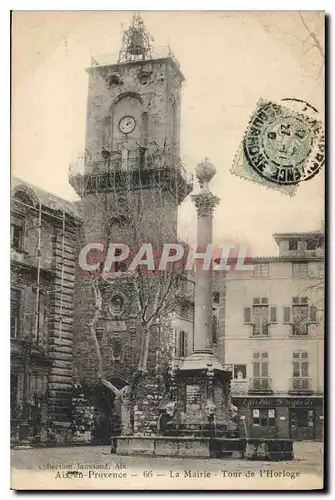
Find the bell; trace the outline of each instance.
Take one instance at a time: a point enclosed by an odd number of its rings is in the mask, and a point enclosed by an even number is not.
[[[145,50],[145,47],[143,37],[141,33],[137,32],[135,32],[132,36],[130,42],[129,52],[132,54],[137,56],[143,54]]]

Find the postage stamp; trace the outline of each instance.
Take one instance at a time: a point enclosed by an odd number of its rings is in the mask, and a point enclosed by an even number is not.
[[[297,186],[302,182],[312,179],[321,169],[325,161],[325,141],[322,123],[318,120],[308,110],[308,106],[304,106],[304,111],[298,112],[286,106],[265,100],[260,99],[250,120],[242,142],[235,157],[231,173],[280,191],[291,196],[295,194]],[[310,109],[316,110],[309,105]]]

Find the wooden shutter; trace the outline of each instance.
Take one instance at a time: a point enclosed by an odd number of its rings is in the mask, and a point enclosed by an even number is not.
[[[253,365],[253,376],[257,378],[260,377],[260,363],[258,362],[254,362]]]
[[[272,323],[276,323],[277,321],[277,310],[276,306],[270,306],[269,309],[269,322]]]
[[[246,324],[250,324],[251,322],[251,307],[245,307],[244,310],[244,323]]]
[[[283,323],[291,323],[291,306],[284,306],[283,311]]]
[[[309,309],[309,316],[310,322],[314,323],[317,322],[317,310],[316,306],[312,305]]]
[[[268,362],[262,362],[261,365],[261,377],[268,377],[269,372],[268,367]]]
[[[308,377],[308,362],[302,362],[301,365],[301,376],[304,377]]]
[[[293,362],[293,377],[299,377],[300,375],[300,363],[298,362]]]
[[[188,355],[188,333],[186,332],[184,332],[184,356],[187,357]]]

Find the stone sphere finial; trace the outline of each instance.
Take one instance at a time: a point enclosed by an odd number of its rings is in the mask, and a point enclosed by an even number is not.
[[[215,166],[210,162],[209,162],[207,157],[206,157],[203,162],[199,163],[196,168],[196,174],[198,181],[199,179],[200,184],[207,183],[212,179],[216,172]]]

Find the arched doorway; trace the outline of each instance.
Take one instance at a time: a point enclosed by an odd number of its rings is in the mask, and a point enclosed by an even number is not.
[[[112,436],[116,436],[121,434],[121,426],[120,403],[116,395],[100,381],[94,388],[90,398],[95,408],[95,422],[93,434],[93,441],[100,444],[110,444]],[[111,377],[106,379],[119,391],[129,383],[120,377]]]

